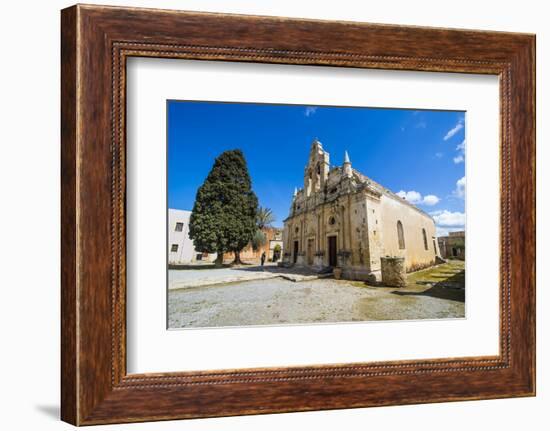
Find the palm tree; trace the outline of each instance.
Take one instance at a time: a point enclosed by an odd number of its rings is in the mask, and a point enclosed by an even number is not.
[[[275,217],[271,209],[269,208],[261,207],[261,205],[258,209],[256,220],[257,225],[258,229],[262,230],[265,227],[270,227],[271,224],[275,221]]]
[[[253,236],[252,240],[251,241],[252,249],[256,252],[258,252],[262,246],[263,247],[266,243],[266,236],[262,231],[258,229]]]

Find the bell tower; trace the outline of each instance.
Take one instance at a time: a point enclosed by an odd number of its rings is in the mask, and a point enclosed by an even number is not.
[[[328,175],[330,163],[330,156],[328,152],[324,151],[321,143],[316,137],[312,143],[308,163],[305,168],[304,175],[304,187],[305,195],[308,196],[319,191],[323,190]]]

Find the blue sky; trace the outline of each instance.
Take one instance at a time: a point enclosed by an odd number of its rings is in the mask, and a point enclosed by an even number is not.
[[[197,189],[207,176],[215,158],[223,151],[238,148],[244,152],[255,191],[262,206],[271,208],[276,216],[275,226],[280,226],[288,213],[294,187],[303,188],[303,175],[312,140],[317,137],[330,155],[331,165],[342,165],[345,149],[349,154],[353,167],[393,191],[401,195],[433,216],[438,226],[439,234],[464,228],[464,185],[465,113],[461,111],[438,111],[320,106],[168,101],[168,204],[170,208],[192,210]]]

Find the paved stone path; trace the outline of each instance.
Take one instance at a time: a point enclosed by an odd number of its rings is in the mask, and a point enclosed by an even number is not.
[[[331,274],[318,274],[312,271],[305,269],[298,269],[284,268],[273,265],[267,265],[263,267],[259,266],[245,266],[228,268],[182,269],[173,269],[169,270],[168,279],[168,286],[169,290],[173,290],[193,288],[205,286],[257,280],[265,280],[280,277],[292,281],[304,281],[327,277]]]

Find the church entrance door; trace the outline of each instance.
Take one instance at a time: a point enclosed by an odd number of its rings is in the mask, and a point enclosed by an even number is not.
[[[294,241],[293,259],[293,263],[295,264],[297,262],[297,258],[298,254],[299,243],[298,241]]]
[[[329,266],[333,267],[337,266],[337,241],[336,243],[337,237],[335,236],[329,236],[328,239],[328,250]]]

